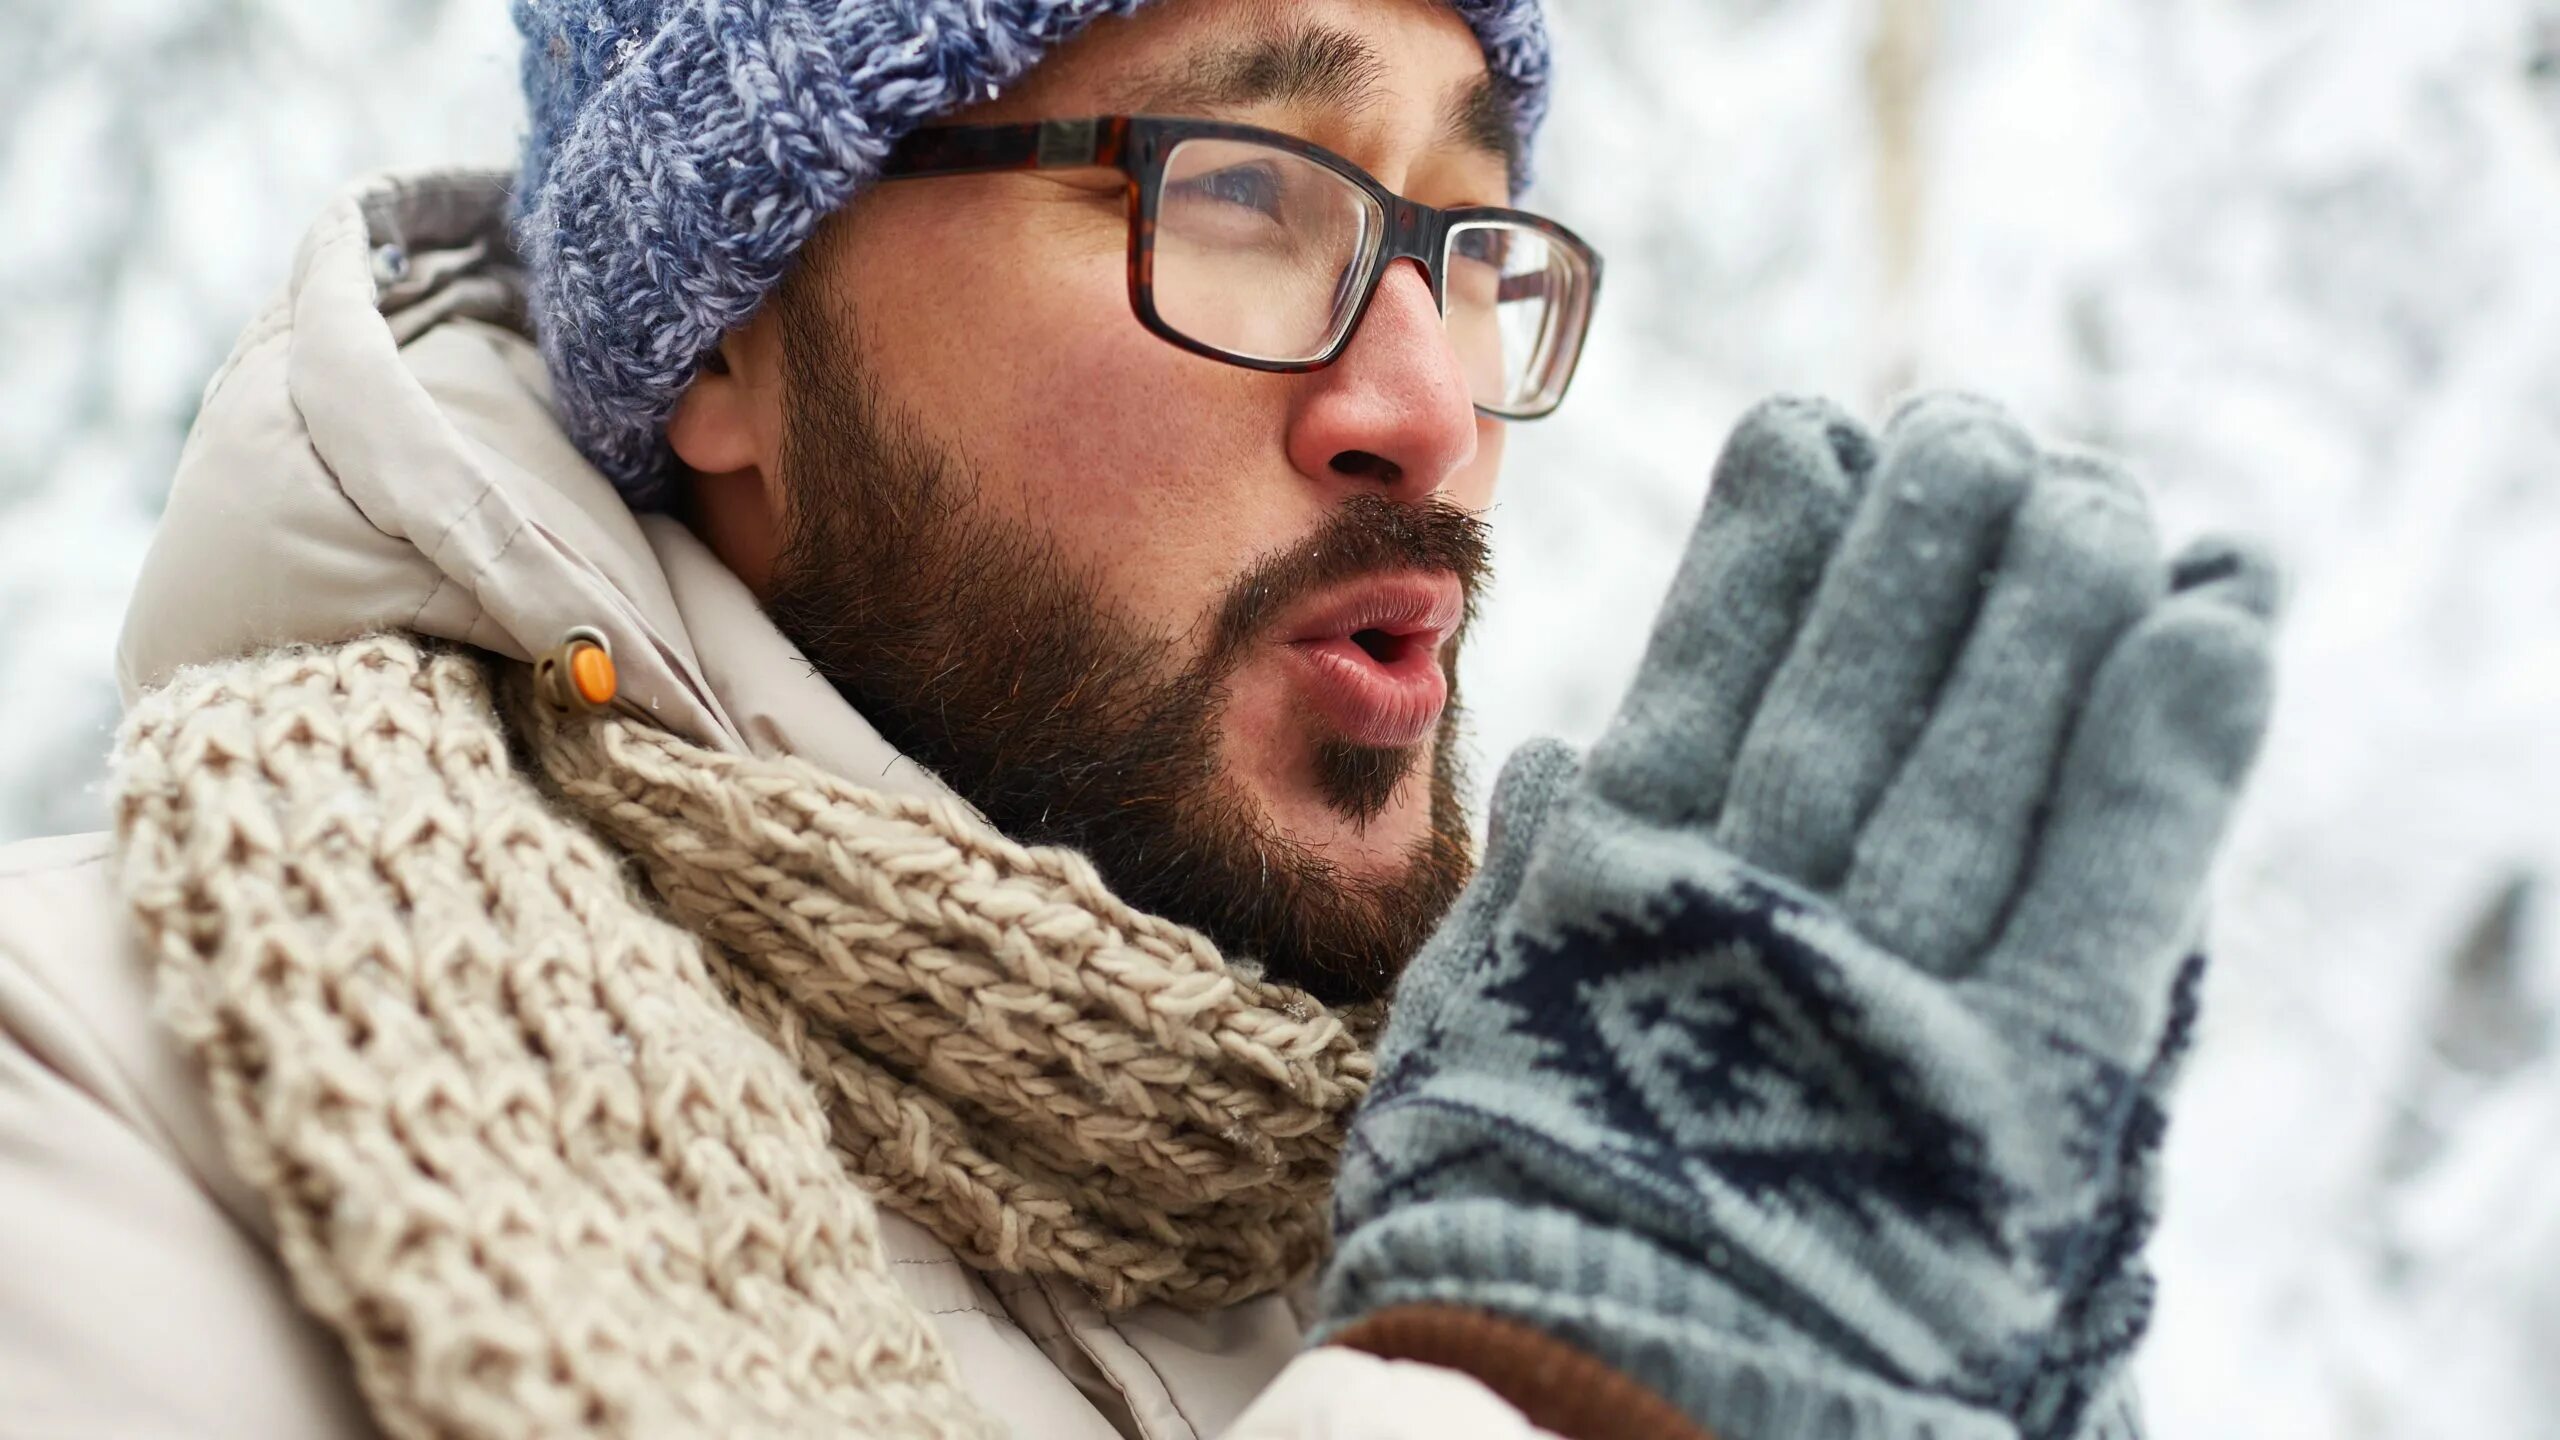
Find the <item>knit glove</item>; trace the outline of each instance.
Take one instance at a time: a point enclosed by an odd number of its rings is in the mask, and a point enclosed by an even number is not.
[[[1484,868],[1400,986],[1374,1086],[1347,1143],[1317,1338],[1351,1335],[1392,1307],[1462,1307],[1532,1326],[1639,1379],[1722,1440],[2028,1440],[2137,1431],[2124,1365],[2146,1324],[2162,1096],[2195,1014],[2200,890],[2267,717],[2274,574],[2253,551],[2209,541],[2164,564],[2143,492],[2110,464],[2039,448],[1995,406],[1961,396],[1906,405],[1877,440],[1827,405],[1780,399],[1753,412],[1732,440],[1632,691],[1585,766],[1552,742],[1520,751],[1499,781]]]

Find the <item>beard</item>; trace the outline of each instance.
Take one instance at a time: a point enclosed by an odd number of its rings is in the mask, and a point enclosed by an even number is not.
[[[1428,766],[1427,829],[1385,876],[1353,875],[1281,833],[1219,757],[1228,679],[1291,603],[1319,589],[1364,576],[1416,570],[1455,572],[1472,608],[1489,565],[1481,521],[1443,500],[1409,504],[1371,493],[1352,496],[1310,537],[1245,568],[1204,622],[1208,645],[1198,659],[1167,675],[1162,633],[1108,604],[1093,573],[1074,564],[1048,536],[972,508],[973,484],[843,356],[852,322],[786,287],[776,304],[790,397],[782,459],[791,503],[765,609],[819,671],[893,746],[935,773],[1016,842],[1081,850],[1123,901],[1202,932],[1230,956],[1334,1005],[1381,999],[1457,898],[1472,870],[1454,669],[1464,623],[1440,651],[1451,698],[1431,738],[1392,749],[1319,740],[1311,758],[1317,795],[1356,826],[1374,821],[1418,768]]]

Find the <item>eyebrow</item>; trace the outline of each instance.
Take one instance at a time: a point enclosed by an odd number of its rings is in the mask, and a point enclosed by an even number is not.
[[[1168,66],[1140,74],[1114,90],[1115,104],[1143,113],[1201,113],[1268,105],[1330,108],[1356,116],[1376,109],[1391,89],[1388,67],[1360,36],[1335,27],[1313,24],[1257,39],[1195,50]],[[1518,139],[1511,122],[1512,88],[1490,72],[1450,98],[1441,114],[1436,143],[1474,150],[1499,159],[1515,174],[1520,160]]]
[[[1517,175],[1522,158],[1520,137],[1514,124],[1515,87],[1503,78],[1489,72],[1450,101],[1443,114],[1439,140],[1444,144],[1475,149],[1501,158],[1508,172]]]

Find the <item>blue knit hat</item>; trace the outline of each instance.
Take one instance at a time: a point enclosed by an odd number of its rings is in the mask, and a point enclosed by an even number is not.
[[[1146,0],[515,0],[531,126],[515,203],[534,319],[568,434],[637,508],[664,503],[670,471],[662,425],[708,352],[755,311],[821,222],[869,183],[890,146],[927,120],[991,96],[1094,20],[1136,11]],[[1491,70],[1515,83],[1514,122],[1525,152],[1544,110],[1549,48],[1538,0],[1450,0],[1480,38]]]

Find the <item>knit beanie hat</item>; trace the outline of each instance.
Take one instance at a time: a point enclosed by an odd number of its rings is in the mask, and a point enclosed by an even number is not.
[[[994,95],[1096,19],[1135,12],[1146,0],[514,0],[531,124],[515,206],[533,317],[568,434],[637,509],[664,503],[669,483],[663,424],[707,353],[757,308],[822,221],[867,186],[891,145],[930,119]],[[1549,48],[1538,0],[1449,0],[1480,38],[1490,71],[1513,82],[1514,124],[1525,152],[1544,110]]]

